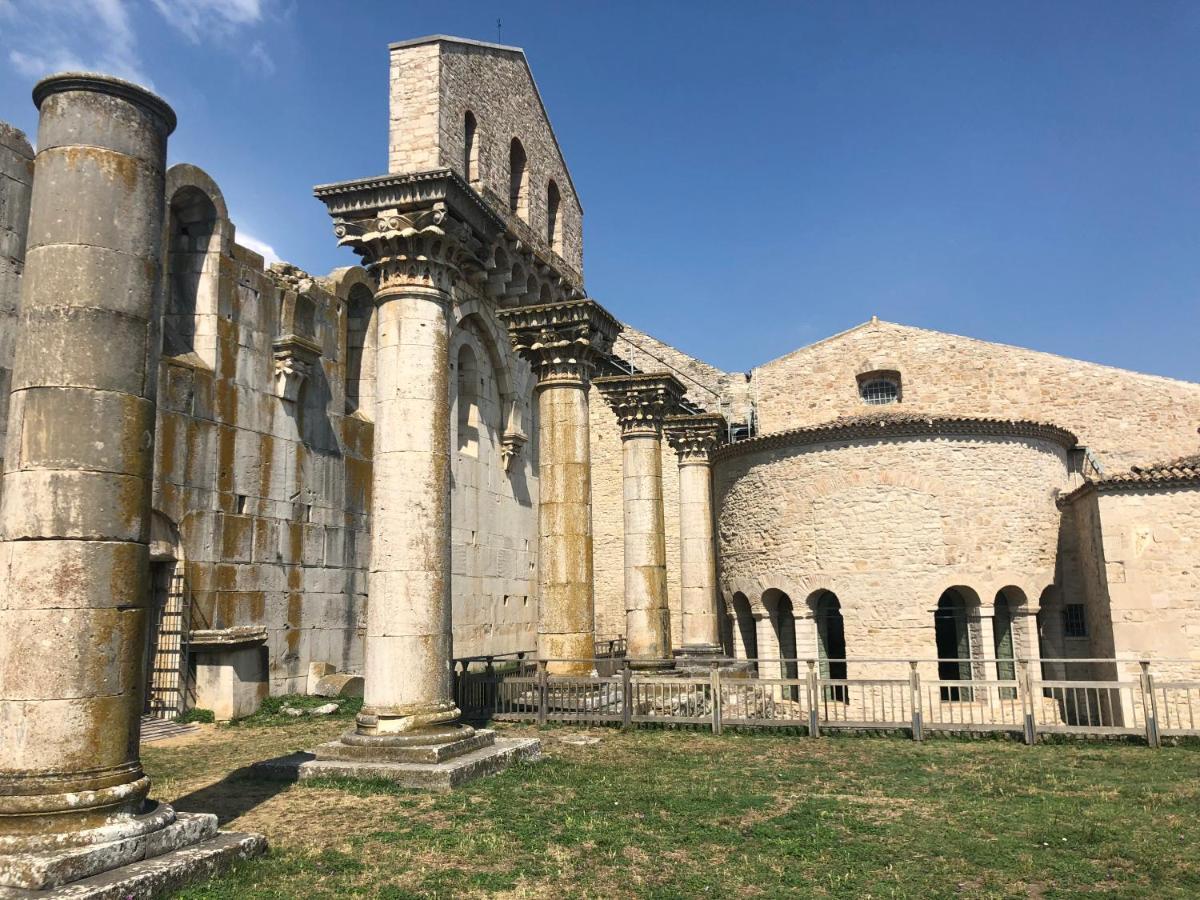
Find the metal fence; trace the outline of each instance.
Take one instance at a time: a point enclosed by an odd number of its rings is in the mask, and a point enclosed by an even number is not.
[[[1196,661],[1087,659],[1051,660],[922,660],[848,660],[839,666],[816,660],[689,660],[674,671],[640,667],[638,660],[603,658],[583,660],[536,660],[526,653],[455,661],[456,701],[466,716],[476,719],[544,723],[643,725],[652,723],[703,726],[719,734],[725,726],[756,728],[793,727],[817,738],[824,731],[903,731],[918,741],[933,733],[1010,733],[1033,745],[1044,735],[1131,736],[1157,748],[1164,737],[1200,736],[1200,680],[1180,679]],[[1044,672],[1091,671],[1090,678],[1047,678]],[[856,677],[829,678],[829,669]],[[1172,680],[1155,678],[1157,666]],[[939,677],[945,671],[956,672],[959,678]]]

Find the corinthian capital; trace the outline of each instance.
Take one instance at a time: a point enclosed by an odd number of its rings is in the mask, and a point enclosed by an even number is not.
[[[712,454],[723,441],[727,427],[725,417],[716,413],[702,413],[691,415],[673,415],[666,418],[664,426],[668,441],[678,454],[680,465],[698,464],[703,465],[711,464]]]
[[[507,327],[513,349],[533,367],[540,384],[587,384],[596,366],[610,351],[621,326],[604,308],[594,301],[584,300],[520,307],[498,311],[497,315]]]
[[[623,438],[648,435],[661,437],[664,419],[677,409],[684,392],[683,384],[669,372],[639,374],[599,377],[593,382],[616,413]]]
[[[387,176],[317,187],[314,194],[325,203],[334,221],[334,233],[340,245],[354,249],[376,281],[380,292],[406,287],[425,287],[448,291],[459,279],[482,280],[489,247],[504,226],[451,171],[437,171],[404,176]]]

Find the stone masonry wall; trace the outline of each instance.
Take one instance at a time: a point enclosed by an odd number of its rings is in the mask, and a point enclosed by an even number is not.
[[[508,223],[516,234],[543,252],[551,250],[548,238],[547,189],[552,178],[560,193],[558,219],[561,238],[557,253],[575,275],[581,277],[583,262],[581,206],[523,52],[473,41],[435,40],[423,43],[393,45],[391,52],[391,113],[388,170],[394,173],[411,173],[449,167],[464,177],[465,115],[470,110],[476,119],[477,164],[468,181]],[[519,139],[526,154],[526,207],[521,215],[510,214],[510,148],[513,137]]]
[[[1160,680],[1170,677],[1195,678],[1200,672],[1200,488],[1195,486],[1131,491],[1102,491],[1075,502],[1097,506],[1102,553],[1097,576],[1106,590],[1111,611],[1112,640],[1117,655],[1155,660],[1182,660],[1186,662],[1153,662],[1153,667]]]
[[[19,300],[20,278],[23,266],[33,177],[33,150],[22,132],[0,121],[0,471],[3,470],[17,305]]]
[[[789,596],[798,618],[810,611],[810,598],[822,589],[839,596],[850,657],[930,657],[936,654],[933,612],[943,591],[956,585],[969,588],[983,605],[991,605],[1000,588],[1013,585],[1034,602],[1054,579],[1060,516],[1053,491],[1068,484],[1068,460],[1063,447],[1033,439],[955,436],[932,439],[898,438],[825,443],[748,452],[719,462],[716,474],[720,583],[728,603],[740,591],[753,607],[763,611],[763,595],[780,590]],[[815,654],[815,634],[810,621],[798,624],[798,651],[803,657]]]
[[[857,374],[878,370],[899,370],[902,381],[901,411],[1048,421],[1072,431],[1095,452],[1109,472],[1195,453],[1200,443],[1200,385],[1163,378],[943,333],[884,322],[871,322],[758,367],[753,377],[761,432],[768,433],[825,421],[867,410],[857,393]]]

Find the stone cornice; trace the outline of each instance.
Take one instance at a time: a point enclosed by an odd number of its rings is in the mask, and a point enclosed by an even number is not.
[[[513,349],[533,367],[540,386],[553,383],[587,385],[596,366],[611,350],[613,342],[622,327],[604,308],[594,301],[585,299],[560,303],[529,306],[500,310],[496,314],[508,330]]]
[[[433,210],[440,210],[467,229],[465,242],[471,251],[477,269],[491,276],[497,247],[523,261],[527,271],[542,273],[544,281],[557,283],[567,295],[582,296],[582,276],[557,254],[539,249],[533,240],[451,169],[438,169],[420,173],[387,175],[316,186],[313,195],[325,204],[335,223],[335,231],[340,243],[348,244],[367,259],[366,255],[349,239],[360,226],[364,232],[387,230],[372,226],[371,219],[387,221],[393,214],[412,218]]]
[[[684,393],[684,386],[673,374],[666,372],[615,375],[597,378],[593,382],[617,415],[623,439],[638,436],[661,437],[664,421],[667,416],[678,411],[679,403]]]
[[[715,452],[714,460],[721,461],[752,453],[829,442],[846,442],[877,439],[902,439],[944,437],[1003,437],[1032,439],[1055,444],[1069,450],[1078,444],[1075,435],[1055,425],[1031,421],[907,414],[877,414],[843,418],[821,424],[764,435],[724,446]]]
[[[678,454],[680,465],[699,464],[707,465],[711,464],[714,452],[722,444],[726,434],[727,424],[723,415],[716,413],[703,413],[699,414],[666,416],[664,428],[668,441]]]

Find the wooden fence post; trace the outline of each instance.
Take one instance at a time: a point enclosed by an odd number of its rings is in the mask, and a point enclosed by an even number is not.
[[[1141,672],[1141,684],[1147,744],[1152,748],[1161,748],[1161,740],[1158,729],[1157,714],[1157,700],[1155,692],[1154,679],[1149,669],[1150,663],[1146,659],[1140,662]]]
[[[1023,732],[1025,743],[1031,746],[1037,742],[1036,719],[1036,706],[1033,691],[1029,660],[1019,660],[1020,675],[1017,686],[1021,700],[1023,716]]]
[[[914,741],[923,741],[922,701],[917,661],[910,661],[910,677],[912,733]]]
[[[623,697],[622,718],[623,728],[627,729],[631,727],[632,723],[633,704],[631,666],[628,660],[624,660],[622,671],[622,693]]]
[[[814,660],[809,659],[807,663],[807,688],[809,703],[809,718],[808,733],[810,738],[816,738],[820,736],[819,719],[819,690],[818,679]]]
[[[717,735],[722,734],[721,707],[721,683],[719,663],[713,661],[711,672],[711,698],[712,720],[712,732]]]
[[[537,725],[545,725],[547,720],[548,690],[548,683],[547,660],[538,660],[537,681],[538,706],[537,719]]]

